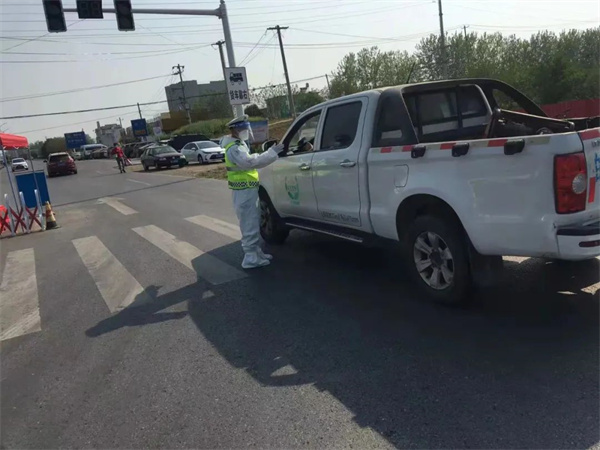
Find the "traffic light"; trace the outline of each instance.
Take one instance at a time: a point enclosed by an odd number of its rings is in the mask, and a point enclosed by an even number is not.
[[[43,3],[44,11],[46,19],[48,31],[52,33],[61,32],[66,32],[67,30],[63,9],[62,0],[44,0]]]
[[[135,29],[134,21],[132,11],[131,0],[114,0],[115,12],[118,26],[118,30],[123,31],[134,31]]]
[[[103,19],[102,0],[76,0],[78,16],[81,19]]]

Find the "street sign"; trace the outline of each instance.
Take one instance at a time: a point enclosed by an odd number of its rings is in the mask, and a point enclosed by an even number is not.
[[[132,130],[134,136],[137,137],[148,136],[146,120],[144,119],[133,119],[135,120],[131,120]]]
[[[81,132],[65,133],[64,135],[67,149],[75,149],[79,148],[83,145],[86,145],[86,135],[82,130]]]
[[[77,10],[79,19],[103,19],[102,0],[77,0]]]
[[[234,68],[225,68],[225,73],[230,105],[241,105],[250,103],[250,98],[249,94],[248,81],[246,75],[246,71],[245,67],[241,67],[237,68],[233,67]]]

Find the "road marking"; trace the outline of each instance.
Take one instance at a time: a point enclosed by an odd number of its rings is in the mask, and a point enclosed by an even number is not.
[[[110,206],[119,212],[124,215],[129,215],[136,214],[137,211],[121,203],[122,198],[106,197],[107,198],[102,198],[98,200],[98,204],[106,204]]]
[[[149,183],[128,178],[127,181],[128,181],[141,184],[148,186],[151,186],[151,184]]]
[[[176,237],[154,225],[142,226],[132,230],[190,269],[196,271],[198,275],[205,279],[212,284],[216,285],[244,278],[248,275],[213,256],[204,252],[192,245],[186,242],[178,240]]]
[[[0,341],[35,332],[41,331],[41,321],[39,313],[39,305],[34,254],[34,249],[26,249],[8,253],[0,290]]]
[[[150,300],[149,296],[138,282],[96,236],[77,239],[72,241],[83,262],[93,279],[111,313],[119,311],[125,308],[135,301],[146,302]]]
[[[199,215],[192,217],[186,218],[185,220],[229,237],[235,240],[241,240],[241,234],[239,226],[204,215]]]

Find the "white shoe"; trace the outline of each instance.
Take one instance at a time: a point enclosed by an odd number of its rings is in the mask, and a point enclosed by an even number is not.
[[[269,265],[270,261],[267,259],[261,258],[258,253],[246,253],[243,260],[242,265],[242,269],[249,269],[261,267]]]
[[[257,252],[260,258],[263,259],[269,260],[269,261],[273,259],[273,257],[271,254],[267,254],[263,252],[263,250],[259,248]]]

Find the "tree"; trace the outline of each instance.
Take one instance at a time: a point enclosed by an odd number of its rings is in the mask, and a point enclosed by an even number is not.
[[[202,118],[203,120],[210,119],[226,118],[231,117],[232,113],[231,104],[230,106],[228,95],[224,93],[215,93],[201,98],[196,102],[192,108],[192,113],[197,116]]]
[[[47,158],[49,154],[54,153],[61,152],[65,152],[67,151],[65,139],[64,137],[55,137],[46,140],[40,149],[41,156]]]
[[[382,52],[376,47],[365,48],[356,53],[350,53],[344,57],[332,75],[330,97],[333,98],[379,87],[404,84],[416,61],[415,57],[410,55],[405,51],[394,51]],[[417,78],[415,73],[412,80]]]
[[[313,90],[314,91],[301,92],[294,95],[295,108],[297,113],[300,113],[313,106],[325,101],[324,97],[317,91]]]
[[[264,117],[264,115],[260,108],[255,104],[251,104],[244,109],[244,113],[251,117]]]
[[[410,67],[414,64],[415,69],[411,77],[411,82],[461,78],[493,78],[501,80],[519,89],[539,104],[549,104],[569,100],[596,98],[600,97],[600,85],[598,75],[600,68],[600,27],[590,29],[565,31],[558,34],[546,31],[539,32],[528,39],[519,38],[513,35],[505,36],[499,33],[468,34],[458,33],[446,36],[446,48],[442,54],[440,36],[433,34],[424,38],[418,43],[412,56],[405,52],[381,52],[375,47],[365,48],[356,53],[350,53],[341,60],[331,79],[331,98],[373,88],[405,83]]]

